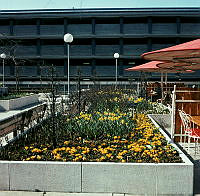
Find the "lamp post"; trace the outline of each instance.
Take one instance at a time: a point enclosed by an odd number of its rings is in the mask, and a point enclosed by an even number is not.
[[[4,65],[4,61],[6,57],[6,54],[4,53],[3,52],[0,56],[3,60],[3,72],[2,70],[3,74],[3,82],[2,83],[3,87],[5,87],[4,80],[4,70],[5,72]]]
[[[68,45],[67,49],[68,47],[68,97],[69,95],[70,87],[69,72],[69,45],[73,40],[73,36],[70,34],[68,33],[64,35],[64,43],[65,41]]]
[[[119,57],[119,53],[114,53],[114,57],[116,60],[116,66],[115,73],[116,71],[115,76],[115,80],[116,78],[115,85],[115,90],[117,87],[117,75],[118,75],[117,71],[118,73],[117,68],[117,60]]]

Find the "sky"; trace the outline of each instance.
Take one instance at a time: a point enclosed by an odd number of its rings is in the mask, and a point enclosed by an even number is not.
[[[73,9],[92,8],[145,8],[176,7],[196,7],[200,8],[200,0],[0,0],[0,10],[21,10],[26,9],[24,10],[31,9]]]

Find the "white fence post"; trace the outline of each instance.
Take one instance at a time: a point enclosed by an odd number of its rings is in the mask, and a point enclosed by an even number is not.
[[[174,90],[172,92],[172,107],[171,122],[171,139],[173,140],[174,139],[175,125],[175,121],[176,107],[175,100],[176,102],[176,85],[174,85]]]

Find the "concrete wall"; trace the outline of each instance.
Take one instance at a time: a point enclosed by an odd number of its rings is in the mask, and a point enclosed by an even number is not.
[[[28,105],[33,104],[38,102],[38,95],[30,95],[32,96],[27,96],[19,98],[7,100],[0,100],[0,111],[3,111],[14,110]]]
[[[158,194],[165,195],[180,194],[189,195],[193,195],[193,165],[189,160],[185,163],[175,164],[163,164],[131,163],[100,163],[92,162],[79,163],[47,162],[40,162],[6,161],[0,161],[0,190],[8,190],[15,191],[19,190],[28,191],[33,191],[37,190],[44,191],[67,192],[98,193],[119,193],[149,195],[154,195]]]

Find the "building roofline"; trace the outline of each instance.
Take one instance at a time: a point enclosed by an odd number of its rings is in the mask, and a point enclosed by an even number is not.
[[[162,11],[167,12],[176,11],[180,12],[187,11],[195,11],[200,12],[200,8],[196,7],[173,7],[175,8],[170,7],[168,8],[93,8],[75,9],[77,8],[71,9],[39,9],[21,10],[0,10],[0,14],[45,14],[64,13],[83,13],[104,12],[144,12],[148,11],[149,12],[160,12]]]

